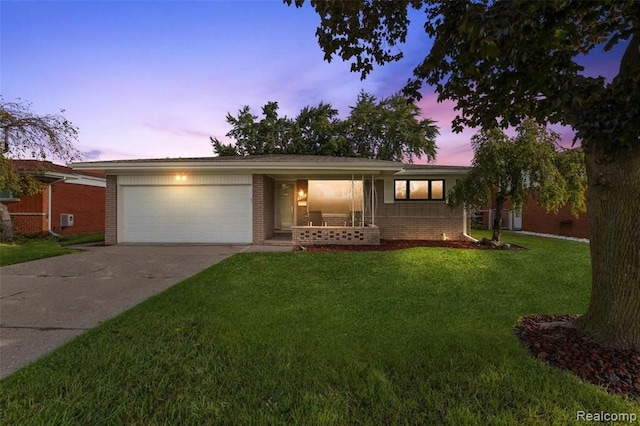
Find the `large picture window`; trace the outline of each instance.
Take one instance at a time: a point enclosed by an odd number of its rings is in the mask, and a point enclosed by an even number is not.
[[[410,180],[395,180],[395,200],[444,200],[445,191],[444,180],[412,179]]]
[[[308,211],[321,211],[325,215],[330,214],[344,215],[348,214],[352,211],[362,211],[363,191],[362,181],[340,180],[310,180],[308,183]]]

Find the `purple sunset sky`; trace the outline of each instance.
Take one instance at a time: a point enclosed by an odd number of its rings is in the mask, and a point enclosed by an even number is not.
[[[1,44],[1,92],[5,100],[23,99],[32,103],[36,114],[53,113],[65,108],[65,117],[80,128],[77,148],[85,153],[84,160],[112,160],[134,158],[196,157],[213,155],[208,136],[228,141],[225,135],[230,129],[224,118],[229,111],[233,115],[244,105],[249,105],[255,115],[267,101],[278,101],[281,115],[295,116],[303,106],[330,103],[345,117],[361,89],[382,98],[399,91],[411,75],[412,68],[426,55],[430,42],[422,30],[421,12],[416,12],[407,43],[401,48],[406,56],[401,62],[378,68],[364,81],[339,59],[327,64],[314,36],[319,17],[307,6],[301,9],[285,6],[279,1],[4,1],[0,3]],[[470,138],[477,131],[471,128],[460,134],[452,133],[453,103],[438,104],[428,88],[419,104],[425,116],[436,120],[439,128],[437,165],[468,165],[472,158]],[[624,46],[619,46],[607,55],[597,52],[582,60],[590,75],[603,75],[609,79],[614,74]],[[567,143],[571,142],[571,131],[560,129]]]

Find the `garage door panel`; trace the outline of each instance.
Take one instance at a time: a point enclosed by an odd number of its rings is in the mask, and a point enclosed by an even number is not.
[[[252,239],[251,185],[208,185],[204,186],[122,186],[122,199],[123,203],[121,225],[123,242],[183,242],[206,243],[250,243]]]

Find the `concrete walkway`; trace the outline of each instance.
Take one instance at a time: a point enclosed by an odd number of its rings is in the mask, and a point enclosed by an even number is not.
[[[238,252],[257,251],[290,251],[292,247],[263,246],[196,245],[117,245],[105,247],[88,247],[77,253],[7,266],[0,268],[0,380],[59,347],[73,338],[206,268]]]

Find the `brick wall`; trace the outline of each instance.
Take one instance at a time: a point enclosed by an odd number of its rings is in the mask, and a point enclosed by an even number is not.
[[[117,242],[117,176],[109,175],[106,178],[105,207],[105,244],[110,245],[118,243]]]
[[[522,221],[522,229],[526,231],[549,234],[566,236],[578,238],[589,238],[589,218],[587,213],[580,213],[577,219],[571,214],[569,206],[564,206],[559,210],[557,214],[551,213],[547,213],[545,209],[540,207],[533,199],[529,199],[523,206]]]
[[[47,220],[48,210],[48,201],[47,189],[41,193],[33,195],[20,197],[20,201],[6,204],[12,218],[15,235],[35,235],[49,232]]]
[[[384,187],[382,181],[376,181],[377,203],[375,218],[375,225],[380,226],[380,239],[413,239],[436,240],[442,239],[444,233],[448,239],[456,240],[464,240],[463,233],[463,206],[452,209],[447,206],[444,201],[397,201],[388,204],[384,204]]]
[[[105,226],[105,188],[85,185],[58,182],[51,185],[51,231],[65,235],[100,232],[104,232]],[[14,233],[21,235],[30,235],[47,233],[49,229],[48,219],[49,197],[49,191],[48,187],[42,192],[35,195],[21,197],[19,202],[9,203],[8,207],[14,223]],[[60,224],[60,217],[62,213],[74,214],[74,226],[62,228]]]
[[[104,232],[105,230],[105,188],[101,187],[66,183],[56,183],[52,185],[52,230],[57,233],[65,235]],[[62,227],[60,215],[63,214],[73,214],[74,218],[74,226]]]
[[[292,228],[292,244],[297,245],[334,244],[345,245],[380,245],[380,230],[377,226],[373,227],[350,227],[346,228],[343,226],[297,226]]]
[[[309,221],[308,214],[308,209],[306,205],[300,205],[296,200],[296,226],[304,226],[308,225]],[[308,180],[298,180],[296,183],[296,188],[297,192],[303,190],[308,195]]]
[[[274,232],[274,219],[275,209],[274,205],[275,199],[274,195],[275,187],[273,179],[265,175],[253,175],[253,244],[264,244],[264,240],[270,238]]]

